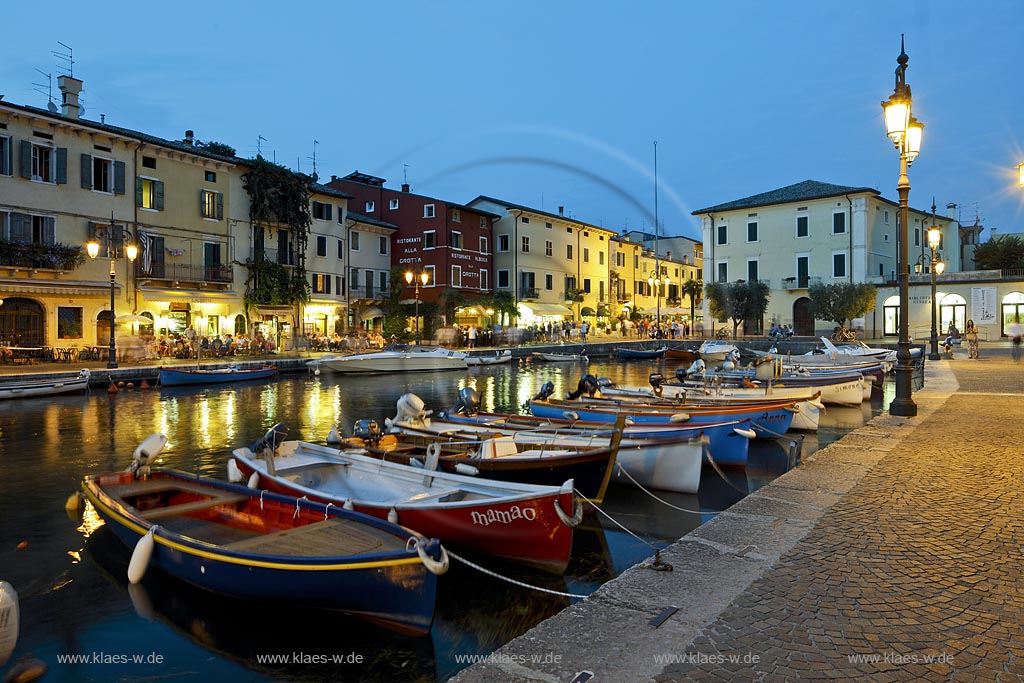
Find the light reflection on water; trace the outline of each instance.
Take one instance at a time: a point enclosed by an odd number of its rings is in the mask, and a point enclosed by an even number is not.
[[[136,445],[153,432],[163,432],[171,439],[159,464],[222,479],[229,450],[254,440],[276,422],[287,423],[292,437],[321,442],[335,422],[347,431],[356,420],[369,417],[381,422],[394,414],[395,401],[402,393],[415,392],[435,411],[450,406],[460,388],[472,384],[480,394],[484,411],[515,412],[546,381],[554,382],[557,395],[576,387],[582,368],[574,363],[476,367],[468,373],[436,373],[352,378],[326,374],[285,376],[270,384],[244,384],[207,389],[175,388],[16,401],[0,403],[0,579],[12,582],[22,599],[22,630],[15,657],[30,651],[51,665],[46,681],[164,676],[182,680],[293,680],[442,681],[461,668],[454,655],[489,653],[568,604],[568,600],[520,589],[457,565],[441,580],[432,637],[410,641],[331,614],[286,611],[214,598],[153,573],[129,594],[124,577],[129,553],[91,519],[70,521],[61,508],[84,474],[124,469]],[[514,566],[492,564],[507,575],[551,589],[585,594],[652,553],[650,543],[661,548],[743,497],[743,492],[761,487],[787,468],[787,452],[773,444],[758,444],[746,471],[728,472],[729,484],[711,470],[705,471],[699,496],[659,492],[659,496],[678,507],[703,511],[697,515],[673,511],[632,487],[613,484],[604,508],[640,540],[601,518],[587,517],[575,537],[573,559],[564,577],[553,577]],[[57,664],[57,654],[95,651],[163,654],[163,666],[120,664],[116,671]],[[267,666],[254,664],[257,653],[297,651],[331,654],[359,651],[364,664]],[[828,407],[820,434],[808,438],[805,452],[870,419],[871,410]],[[644,384],[652,368],[670,375],[674,367],[596,361],[587,370],[625,383]]]

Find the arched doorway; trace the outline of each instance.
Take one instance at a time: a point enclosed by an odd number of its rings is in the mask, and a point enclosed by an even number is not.
[[[5,298],[0,306],[0,344],[8,346],[37,347],[45,345],[45,337],[44,324],[45,318],[43,306],[34,300],[20,297]]]
[[[900,299],[898,295],[894,295],[886,298],[883,302],[883,335],[888,336],[898,336],[899,332],[899,305]]]
[[[940,336],[953,324],[958,330],[963,331],[966,326],[967,313],[966,300],[961,296],[957,294],[950,294],[944,295],[940,293],[936,296],[939,310],[938,332]]]
[[[1000,336],[1007,336],[1006,328],[1017,320],[1024,323],[1024,293],[1018,292],[1011,292],[1004,297],[1001,303],[1001,323]]]
[[[98,313],[96,321],[96,338],[98,346],[106,346],[109,342],[111,333],[112,315],[110,311],[105,310]]]
[[[814,336],[815,330],[815,321],[810,309],[811,300],[807,297],[800,297],[794,302],[793,307],[794,333],[799,336]]]

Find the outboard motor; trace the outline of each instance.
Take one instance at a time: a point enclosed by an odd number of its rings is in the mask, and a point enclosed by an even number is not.
[[[681,366],[676,369],[675,374],[676,379],[681,383],[685,382],[688,372],[686,368]]]
[[[260,455],[265,449],[269,449],[271,453],[275,453],[280,445],[287,439],[288,433],[288,429],[284,423],[277,423],[268,430],[264,436],[259,439],[250,446],[250,450],[253,454]]]
[[[133,453],[133,459],[128,471],[133,473],[135,479],[146,479],[150,473],[150,467],[155,461],[166,445],[168,441],[167,437],[159,432],[148,437],[136,447]]]
[[[662,384],[664,380],[663,374],[659,372],[654,372],[649,374],[649,383],[654,389],[658,389]]]
[[[356,422],[353,428],[353,436],[364,441],[365,444],[372,447],[378,446],[382,437],[382,433],[378,424],[373,420],[362,419]]]
[[[601,388],[610,387],[614,387],[614,382],[608,377],[602,377],[597,379],[598,386]]]
[[[455,415],[462,414],[468,416],[475,416],[479,410],[480,400],[478,392],[472,387],[465,387],[459,390],[457,399],[455,403],[448,412]]]
[[[553,382],[548,381],[543,384],[538,393],[534,396],[532,400],[547,400],[554,392],[555,388]]]
[[[396,404],[396,417],[385,422],[389,427],[392,423],[399,422],[407,423],[413,426],[429,426],[429,421],[428,417],[432,411],[424,410],[425,404],[421,398],[414,394],[410,393],[406,393],[399,398]]]
[[[685,375],[688,377],[693,375],[700,374],[704,373],[706,367],[704,361],[701,359],[696,359],[685,372]]]
[[[578,384],[576,391],[566,394],[566,400],[573,400],[578,399],[581,395],[585,394],[589,397],[593,397],[600,393],[597,378],[591,374],[586,374],[581,379]]]

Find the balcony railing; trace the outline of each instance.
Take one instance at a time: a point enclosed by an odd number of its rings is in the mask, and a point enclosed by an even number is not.
[[[539,298],[539,292],[538,288],[520,288],[520,298],[525,299],[535,299]]]
[[[786,290],[807,289],[810,284],[820,284],[822,280],[821,277],[804,277],[800,278],[796,277],[782,278],[782,289]]]
[[[135,261],[135,274],[137,278],[167,280],[175,282],[202,283],[232,283],[233,275],[231,267],[223,264],[202,265],[166,263],[159,263],[153,264],[148,272],[144,271],[141,261]]]
[[[388,298],[391,292],[387,289],[377,287],[353,286],[350,291],[350,297],[356,299],[381,300]]]

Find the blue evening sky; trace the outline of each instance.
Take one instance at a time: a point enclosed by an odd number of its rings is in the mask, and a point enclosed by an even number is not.
[[[554,212],[561,206],[575,218],[617,230],[654,226],[654,140],[658,143],[658,202],[663,234],[699,237],[693,210],[807,180],[874,188],[895,201],[898,155],[885,137],[880,104],[892,92],[901,31],[905,33],[916,116],[926,125],[921,155],[910,171],[912,206],[960,204],[961,221],[1013,233],[1024,229],[1024,189],[1016,185],[1016,165],[1024,160],[1024,90],[1019,70],[1024,60],[1024,4],[1018,0],[791,1],[623,2],[294,2],[236,1],[145,3],[110,0],[101,7],[79,3],[8,3],[0,69],[0,95],[17,104],[47,105],[32,84],[47,81],[36,69],[53,74],[56,101],[59,41],[72,46],[89,118],[178,140],[191,128],[199,140],[229,143],[243,156],[255,156],[259,136],[264,156],[310,173],[316,139],[317,169],[322,180],[356,170],[385,177],[397,189],[405,171],[414,191],[463,203],[483,193]]]

